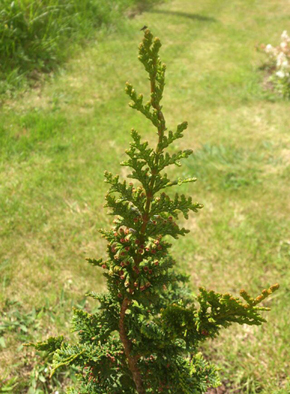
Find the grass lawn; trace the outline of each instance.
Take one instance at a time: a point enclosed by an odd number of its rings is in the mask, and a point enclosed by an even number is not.
[[[173,244],[173,253],[179,259],[181,269],[191,274],[193,291],[200,285],[222,292],[231,292],[236,295],[242,287],[254,295],[277,281],[282,288],[265,304],[273,309],[266,316],[268,323],[260,327],[231,327],[218,339],[207,344],[203,351],[219,365],[226,393],[243,393],[286,394],[290,392],[290,358],[289,353],[290,331],[289,317],[290,299],[290,131],[289,104],[265,89],[265,74],[259,68],[266,59],[255,48],[258,43],[278,43],[283,30],[289,30],[290,3],[280,0],[255,1],[251,0],[173,0],[123,23],[112,32],[98,34],[90,46],[82,50],[48,83],[17,98],[4,103],[0,115],[0,305],[2,311],[0,325],[0,393],[2,379],[11,378],[12,393],[26,393],[28,376],[36,359],[32,350],[23,348],[22,343],[53,335],[68,335],[72,304],[85,304],[84,295],[89,290],[99,291],[104,289],[101,272],[85,262],[86,257],[103,257],[106,245],[98,232],[101,227],[108,227],[112,220],[103,208],[107,186],[103,181],[103,171],[122,172],[119,164],[129,143],[132,126],[152,140],[150,125],[127,106],[128,99],[124,93],[125,82],[129,79],[140,92],[148,92],[143,70],[136,57],[138,44],[142,37],[141,27],[145,24],[162,40],[163,59],[167,65],[167,83],[164,102],[164,111],[168,125],[172,127],[184,120],[189,121],[189,129],[180,147],[190,147],[196,153],[176,172],[198,177],[198,182],[183,188],[205,207],[186,224],[192,233]]]

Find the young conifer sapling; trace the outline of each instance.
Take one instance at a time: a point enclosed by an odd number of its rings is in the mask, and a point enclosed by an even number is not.
[[[73,326],[79,337],[77,344],[67,344],[59,337],[34,345],[39,349],[54,352],[52,373],[59,368],[70,365],[79,370],[79,386],[69,389],[69,393],[111,394],[128,393],[205,393],[208,388],[220,386],[220,382],[216,367],[205,361],[198,349],[200,343],[207,339],[216,337],[222,327],[228,327],[233,323],[259,325],[266,320],[259,313],[268,309],[257,305],[277,289],[277,284],[265,290],[254,299],[244,290],[240,291],[241,298],[236,298],[229,294],[221,294],[200,288],[198,297],[194,296],[187,285],[189,278],[175,271],[176,260],[170,255],[170,239],[185,235],[188,231],[177,223],[180,214],[187,220],[189,212],[198,212],[203,206],[182,194],[171,194],[172,189],[188,182],[195,182],[195,178],[171,180],[164,171],[167,167],[180,164],[180,159],[186,159],[192,154],[192,150],[181,150],[171,155],[167,148],[181,138],[187,127],[187,122],[180,123],[174,131],[168,131],[161,104],[165,83],[165,66],[159,58],[160,40],[152,35],[148,28],[139,47],[139,59],[149,76],[150,84],[150,100],[144,104],[143,95],[138,95],[132,85],[127,83],[126,92],[132,100],[131,107],[138,111],[150,121],[157,132],[156,147],[151,147],[136,130],[132,130],[132,143],[126,152],[127,160],[121,164],[129,168],[132,183],[106,172],[105,181],[111,185],[106,197],[107,205],[115,219],[113,228],[102,233],[107,242],[108,259],[89,259],[90,264],[103,268],[108,290],[105,294],[88,294],[99,302],[97,313],[89,313],[78,309],[74,310]]]

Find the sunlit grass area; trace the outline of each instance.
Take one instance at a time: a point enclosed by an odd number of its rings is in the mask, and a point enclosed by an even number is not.
[[[119,164],[130,141],[130,130],[133,126],[151,141],[152,137],[149,124],[128,108],[124,88],[127,79],[141,92],[149,92],[143,78],[141,66],[136,59],[137,46],[142,36],[141,28],[145,23],[163,42],[163,59],[167,65],[167,83],[164,102],[164,110],[169,128],[184,120],[189,121],[189,130],[182,142],[182,147],[192,148],[195,154],[177,172],[198,177],[197,183],[183,188],[205,207],[198,214],[191,217],[186,226],[192,231],[184,238],[174,242],[173,250],[182,270],[190,274],[193,292],[201,285],[222,292],[237,294],[242,287],[255,295],[265,287],[278,282],[282,288],[264,305],[273,308],[266,316],[268,323],[258,328],[232,326],[218,339],[207,344],[202,351],[219,365],[226,393],[243,393],[286,394],[290,392],[288,377],[290,372],[289,346],[290,264],[290,137],[289,104],[265,89],[265,76],[260,67],[266,59],[256,49],[257,44],[277,41],[282,31],[289,29],[290,5],[281,0],[259,2],[236,0],[225,2],[214,0],[173,0],[124,22],[108,34],[100,33],[90,46],[74,55],[63,70],[51,78],[51,82],[28,92],[14,100],[6,100],[0,113],[0,273],[1,281],[0,300],[2,313],[0,327],[0,377],[11,385],[13,393],[26,393],[31,369],[38,362],[32,350],[23,348],[22,343],[53,335],[70,335],[69,326],[72,305],[81,304],[86,308],[94,308],[94,303],[85,300],[85,292],[104,290],[101,272],[85,263],[87,257],[102,257],[105,253],[105,244],[98,232],[100,228],[109,226],[112,219],[103,207],[107,187],[103,182],[104,170],[123,174]]]

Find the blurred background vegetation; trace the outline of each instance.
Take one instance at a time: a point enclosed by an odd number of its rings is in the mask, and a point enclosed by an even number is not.
[[[27,76],[32,81],[40,78],[40,73],[49,73],[65,60],[71,52],[76,43],[84,42],[93,37],[97,29],[115,25],[127,9],[132,13],[143,11],[158,1],[154,0],[24,0],[1,0],[0,9],[0,94],[20,86],[27,81]]]

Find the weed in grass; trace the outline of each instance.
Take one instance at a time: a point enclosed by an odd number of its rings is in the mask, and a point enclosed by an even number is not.
[[[17,393],[41,394],[54,392],[56,390],[62,393],[65,383],[69,378],[70,382],[74,380],[73,375],[67,372],[60,371],[54,377],[50,378],[52,354],[46,351],[45,347],[34,352],[26,350],[25,346],[29,341],[34,341],[36,337],[40,337],[50,324],[59,324],[67,319],[73,304],[69,299],[66,291],[63,288],[59,296],[57,302],[53,305],[46,301],[45,305],[40,308],[26,312],[20,303],[6,299],[0,313],[1,317],[0,324],[0,346],[4,354],[4,360],[6,352],[8,356],[10,347],[15,353],[14,376],[0,379],[0,393],[10,392]],[[75,303],[76,307],[83,309],[87,308],[86,300],[82,299]],[[20,357],[16,358],[17,353]]]
[[[6,346],[5,338],[4,334],[6,334],[10,332],[17,333],[18,337],[21,341],[27,340],[27,333],[38,329],[39,327],[41,317],[43,313],[40,311],[37,312],[34,308],[30,313],[23,313],[19,308],[19,303],[6,300],[3,310],[1,312],[1,327],[0,325],[1,341],[2,347],[5,348]],[[31,337],[33,337],[31,332]]]
[[[9,379],[5,379],[1,377],[0,378],[0,392],[1,394],[8,393],[16,393],[17,387],[18,386],[17,377],[14,377]]]
[[[268,46],[263,45],[262,48],[268,56],[268,62],[267,69],[270,75],[269,79],[270,85],[272,85],[275,91],[283,98],[290,99],[290,38],[285,29],[281,36],[281,40],[280,46],[274,47],[270,44],[266,45]]]

